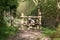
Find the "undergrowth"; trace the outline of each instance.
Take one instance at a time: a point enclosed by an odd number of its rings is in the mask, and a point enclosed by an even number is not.
[[[42,27],[42,33],[48,36],[49,35],[51,35],[55,33],[56,31],[56,29],[47,27]]]
[[[14,26],[10,26],[8,27],[0,27],[0,40],[6,40],[6,38],[7,38],[11,35],[15,35],[16,31],[17,32],[16,28],[12,27]]]

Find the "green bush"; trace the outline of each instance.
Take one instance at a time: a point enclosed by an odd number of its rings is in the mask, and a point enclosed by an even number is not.
[[[0,30],[0,40],[4,40],[11,35],[16,35],[14,34],[18,31],[13,27],[12,26],[8,27],[1,27]]]
[[[42,27],[42,30],[43,34],[48,35],[46,36],[54,34],[56,31],[54,28]]]

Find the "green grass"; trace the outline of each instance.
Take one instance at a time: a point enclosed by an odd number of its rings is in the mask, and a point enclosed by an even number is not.
[[[60,38],[55,38],[52,40],[60,40]]]
[[[5,39],[11,35],[16,35],[14,34],[18,31],[13,27],[12,26],[8,27],[1,27],[0,30],[0,40],[7,40]]]
[[[53,28],[43,27],[42,28],[42,33],[48,36],[49,35],[51,35],[57,31]]]

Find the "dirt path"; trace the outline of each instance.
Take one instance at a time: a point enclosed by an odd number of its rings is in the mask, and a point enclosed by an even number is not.
[[[10,40],[49,40],[47,39],[51,40],[51,39],[47,37],[43,37],[41,32],[36,30],[32,31],[33,30],[19,30],[19,31],[16,35],[9,38],[7,39]]]

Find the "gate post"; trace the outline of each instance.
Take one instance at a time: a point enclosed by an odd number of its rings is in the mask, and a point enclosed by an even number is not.
[[[25,27],[23,26],[24,24],[24,13],[21,13],[22,18],[21,19],[21,28]]]
[[[38,0],[38,15],[39,25],[39,29],[41,29],[41,28],[42,22],[41,24],[42,17],[40,9],[40,1],[42,0]]]

